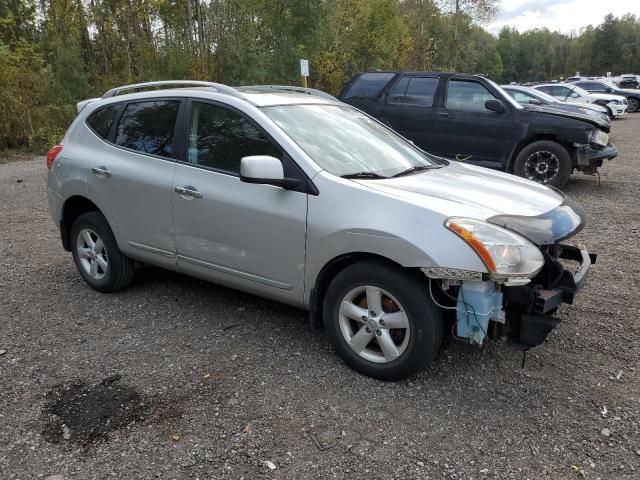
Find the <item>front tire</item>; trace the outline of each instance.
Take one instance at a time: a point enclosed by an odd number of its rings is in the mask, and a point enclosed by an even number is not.
[[[379,261],[362,261],[347,267],[336,275],[326,291],[323,306],[324,325],[337,352],[350,367],[367,376],[389,381],[402,379],[426,367],[436,356],[441,345],[443,336],[443,320],[441,312],[429,296],[426,283],[412,273]]]
[[[627,111],[630,113],[637,112],[640,107],[640,101],[638,98],[632,97],[628,99],[628,104]]]
[[[572,170],[572,160],[567,150],[561,145],[553,141],[544,140],[534,142],[528,145],[521,150],[516,159],[514,165],[514,173],[519,176],[543,184],[561,188],[565,185],[569,178]]]
[[[95,290],[102,292],[115,292],[128,286],[133,279],[135,266],[133,261],[120,252],[115,238],[104,216],[99,212],[93,211],[81,215],[73,222],[71,230],[71,247],[74,261],[79,272],[88,285]]]

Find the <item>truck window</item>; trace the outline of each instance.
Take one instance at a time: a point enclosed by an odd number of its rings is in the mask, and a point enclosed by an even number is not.
[[[381,92],[384,87],[395,75],[394,73],[384,73],[373,72],[362,74],[354,81],[345,93],[343,97],[345,99],[371,99],[376,97]]]
[[[473,81],[459,80],[453,79],[449,81],[447,91],[446,108],[470,111],[487,111],[485,107],[485,102],[495,98],[484,86],[477,82]]]
[[[388,103],[399,104],[404,103],[405,94],[407,87],[409,83],[409,77],[404,77],[399,80],[390,91],[388,99]]]
[[[435,92],[439,79],[431,77],[416,77],[411,78],[405,96],[405,105],[432,106]]]

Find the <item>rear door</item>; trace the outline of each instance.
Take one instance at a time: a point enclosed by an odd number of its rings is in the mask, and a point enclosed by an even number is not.
[[[439,81],[438,76],[404,76],[399,79],[389,91],[384,102],[380,104],[378,117],[392,128],[424,150],[436,154],[440,153],[438,140],[435,129],[437,120],[434,102]]]
[[[115,233],[121,250],[137,258],[156,263],[175,264],[175,243],[171,205],[171,183],[174,170],[174,135],[181,99],[160,99],[133,101],[122,105],[105,140],[109,143],[91,153],[91,157],[87,174],[89,196],[102,210]],[[88,124],[98,136],[102,127],[98,117],[102,111],[97,111],[86,120]]]
[[[292,302],[301,302],[303,293],[307,200],[307,194],[270,185],[243,183],[239,177],[241,157],[253,155],[268,155],[281,159],[286,177],[296,177],[301,173],[283,150],[252,120],[243,113],[226,105],[193,100],[188,109],[188,141],[186,158],[177,164],[173,182],[173,206],[178,258],[178,264],[185,272],[217,282]]]
[[[487,87],[477,80],[453,77],[448,79],[443,104],[438,110],[439,123],[437,128],[439,148],[443,154],[451,158],[493,168],[503,168],[519,136],[518,126],[514,120],[513,107],[504,99],[500,99],[507,110],[503,114],[486,109],[485,101],[499,99]]]

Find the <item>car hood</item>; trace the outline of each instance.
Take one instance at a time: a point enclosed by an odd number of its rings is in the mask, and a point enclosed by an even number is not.
[[[513,175],[450,160],[449,165],[416,174],[380,180],[356,180],[359,184],[384,193],[439,212],[446,216],[464,216],[482,220],[498,215],[536,216],[549,211],[561,204],[563,200],[563,196],[550,188]]]
[[[593,93],[593,92],[588,95],[591,97],[597,99],[608,101],[608,102],[616,100],[621,101],[625,99],[625,96],[621,94],[615,94],[597,93]]]
[[[454,217],[466,217],[490,222],[514,230],[539,245],[554,243],[574,235],[585,226],[584,212],[581,207],[555,190],[516,176],[483,168],[452,161],[448,165],[409,176],[379,180],[357,180],[357,183],[377,191],[438,212],[445,218]]]
[[[611,96],[617,96],[624,95],[622,96],[629,95],[634,95],[636,96],[640,94],[640,91],[637,89],[627,89],[623,88],[619,90],[614,94]]]
[[[572,112],[567,110],[549,105],[526,105],[522,108],[528,112],[539,113],[563,117],[579,120],[587,122],[600,129],[606,132],[610,132],[610,124],[605,121],[604,120],[589,114],[585,113]]]

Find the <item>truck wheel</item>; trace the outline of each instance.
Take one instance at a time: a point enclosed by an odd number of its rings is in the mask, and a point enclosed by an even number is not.
[[[71,248],[74,261],[79,272],[88,285],[93,289],[103,292],[113,292],[123,289],[131,283],[134,275],[134,262],[120,252],[115,238],[104,216],[99,212],[93,211],[81,215],[72,223],[71,234]]]
[[[542,184],[549,185],[559,188],[563,187],[569,178],[572,170],[572,161],[570,156],[566,149],[561,145],[553,141],[542,140],[531,143],[521,150],[516,159],[514,165],[514,174]]]
[[[640,101],[639,99],[634,97],[630,97],[629,99],[628,97],[628,112],[637,112],[640,106]]]
[[[394,268],[380,261],[364,261],[351,265],[338,273],[329,286],[324,297],[323,310],[324,324],[334,347],[346,363],[360,373],[383,380],[398,380],[406,377],[428,365],[436,356],[442,342],[443,332],[443,318],[440,310],[430,298],[425,282],[400,268]]]

